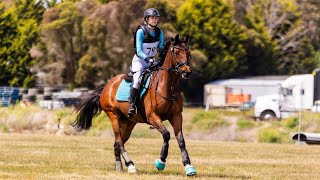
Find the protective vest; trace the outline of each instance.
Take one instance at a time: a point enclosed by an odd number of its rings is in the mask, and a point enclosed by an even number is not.
[[[136,34],[139,29],[142,29],[144,34],[143,43],[143,51],[147,56],[148,57],[153,57],[156,55],[158,46],[159,45],[160,33],[160,29],[157,27],[155,27],[155,37],[153,37],[147,29],[146,26],[140,25],[135,29],[137,30],[133,33],[134,39],[134,48],[135,54],[137,54],[136,43]]]

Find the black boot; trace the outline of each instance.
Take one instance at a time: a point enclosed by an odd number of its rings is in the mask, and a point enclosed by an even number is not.
[[[138,93],[138,89],[136,89],[132,87],[130,89],[130,95],[128,99],[130,104],[130,106],[128,112],[128,118],[132,118],[134,114],[135,115],[137,112],[136,101]]]

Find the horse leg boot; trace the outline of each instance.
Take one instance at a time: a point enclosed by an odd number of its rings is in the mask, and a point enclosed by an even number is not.
[[[164,140],[161,151],[160,155],[160,159],[155,160],[155,165],[158,170],[162,171],[165,167],[165,165],[166,159],[168,155],[169,144],[170,136],[170,132],[166,129],[165,129],[160,133],[162,133],[163,139]]]
[[[137,173],[137,171],[132,160],[131,159],[128,155],[128,154],[125,149],[123,143],[118,142],[120,147],[120,151],[122,156],[125,161],[125,164],[128,168],[128,172],[131,173]]]
[[[179,148],[180,148],[182,157],[182,162],[187,176],[194,176],[197,174],[195,169],[191,164],[190,158],[189,157],[188,152],[186,148],[185,142],[182,131],[182,114],[180,113],[170,119],[169,120],[174,130],[175,136],[177,140]]]
[[[185,168],[186,174],[188,176],[195,176],[197,174],[194,168],[191,164],[189,156],[185,146],[185,143],[184,138],[182,134],[180,134],[176,136],[176,138],[178,142],[179,147],[181,151],[182,157],[182,162]]]
[[[128,99],[130,104],[130,106],[128,112],[128,118],[132,118],[135,114],[137,114],[136,100],[137,98],[138,93],[138,89],[137,89],[133,87],[131,87],[130,90],[130,95]]]

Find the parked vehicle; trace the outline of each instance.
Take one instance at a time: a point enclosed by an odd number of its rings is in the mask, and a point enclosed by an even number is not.
[[[247,111],[253,108],[254,108],[255,102],[250,101],[246,101],[248,102],[244,102],[241,106],[240,109],[240,111]]]
[[[282,83],[278,94],[266,95],[257,97],[254,110],[254,116],[262,120],[271,119],[280,119],[288,117],[296,113],[301,109],[306,109],[310,110],[312,109],[316,110],[320,108],[314,108],[318,104],[314,102],[320,101],[320,70],[315,70],[312,74],[308,74],[296,75],[291,76]]]

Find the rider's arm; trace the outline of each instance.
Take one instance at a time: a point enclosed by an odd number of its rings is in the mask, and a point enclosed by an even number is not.
[[[144,59],[148,56],[143,52],[143,43],[144,33],[142,29],[138,29],[137,33],[136,34],[136,44],[137,54],[141,59],[146,60]]]
[[[164,40],[164,35],[162,31],[160,30],[159,42],[159,46],[158,46],[161,50],[163,48]]]

